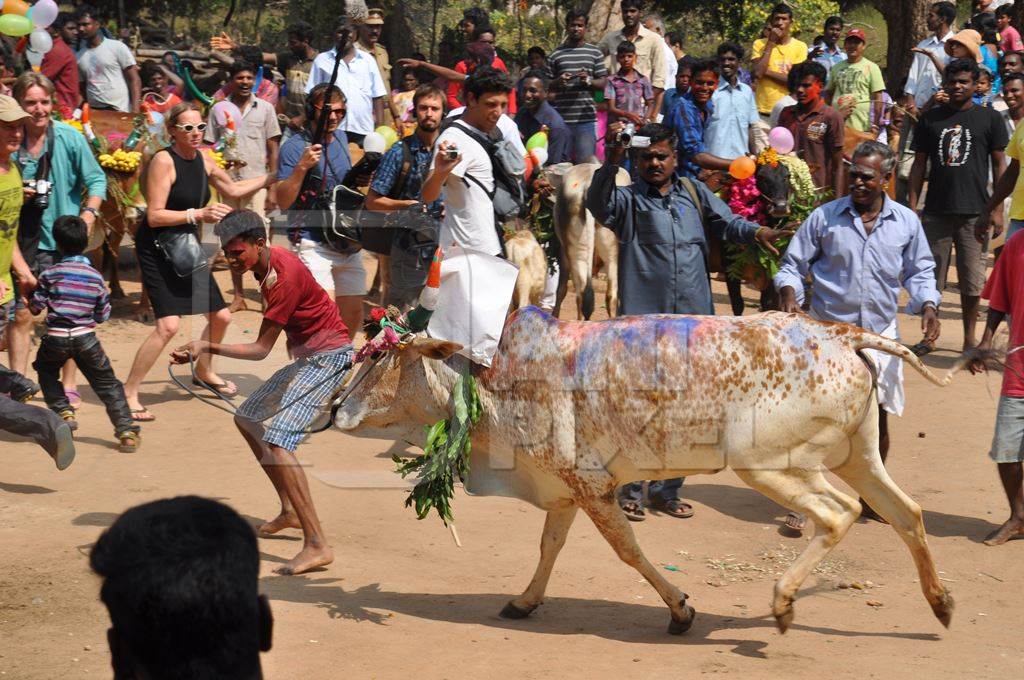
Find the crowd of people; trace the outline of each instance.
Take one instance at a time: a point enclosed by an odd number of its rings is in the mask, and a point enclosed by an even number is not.
[[[959,23],[953,2],[934,3],[908,73],[887,75],[865,55],[869,34],[838,16],[821,17],[821,33],[807,45],[792,34],[793,11],[785,2],[772,7],[761,37],[748,46],[724,41],[709,55],[689,55],[683,38],[639,0],[621,0],[622,26],[590,44],[587,12],[571,9],[564,16],[565,35],[557,46],[532,46],[515,76],[495,48],[496,32],[485,9],[469,8],[460,23],[463,46],[441,45],[437,64],[419,55],[392,63],[381,41],[385,12],[373,8],[358,22],[342,16],[329,49],[318,50],[313,27],[301,21],[286,28],[287,50],[272,54],[221,34],[211,44],[234,57],[207,113],[183,81],[174,55],[138,64],[130,48],[110,35],[99,11],[84,4],[49,27],[54,44],[37,71],[26,69],[0,99],[0,328],[12,366],[0,374],[0,428],[34,437],[62,469],[72,462],[79,370],[106,407],[122,451],[138,450],[142,424],[159,417],[143,403],[142,382],[178,333],[181,316],[205,315],[208,323],[200,339],[172,351],[174,362],[195,362],[195,383],[231,399],[238,387],[214,370],[213,355],[261,361],[283,331],[294,359],[239,406],[235,422],[280,495],[281,513],[261,528],[263,534],[301,527],[306,543],[285,570],[297,574],[332,561],[295,449],[319,411],[348,375],[368,301],[407,309],[416,303],[436,247],[453,245],[501,257],[509,214],[554,190],[546,172],[515,173],[536,133],[547,135],[544,167],[600,162],[586,196],[586,208],[618,237],[619,314],[713,314],[707,235],[776,252],[790,238],[773,282],[781,310],[849,323],[898,339],[897,308],[902,289],[910,296],[907,312],[921,316],[920,356],[934,350],[940,331],[938,312],[951,263],[956,264],[965,349],[977,352],[970,368],[980,372],[1002,320],[1024,314],[1024,244],[1014,234],[1024,226],[1024,125],[1024,48],[1008,2],[978,0],[973,15]],[[134,240],[143,283],[156,320],[122,384],[114,374],[95,329],[111,314],[106,285],[83,254],[107,193],[107,179],[84,135],[52,114],[93,108],[161,113],[168,144],[148,159],[141,185],[147,208]],[[757,224],[739,216],[707,185],[726,178],[736,159],[761,155],[776,128],[787,130],[813,178],[820,203],[803,224]],[[991,453],[1010,503],[1011,518],[986,541],[995,545],[1024,534],[1024,354],[1009,352]],[[377,256],[379,278],[369,291],[365,252],[358,238],[328,238],[323,221],[342,191],[361,188],[361,207],[389,236]],[[903,413],[902,361],[872,353],[877,374],[882,458],[888,453],[888,415]],[[252,271],[259,285],[264,323],[252,344],[223,343],[232,314],[246,310],[243,274]],[[213,223],[232,275],[233,300],[226,302],[197,242],[198,228]],[[646,484],[647,504],[669,517],[690,517],[681,479]],[[619,502],[629,520],[645,520],[644,483],[623,486]],[[233,162],[224,169],[202,148],[233,137]],[[100,542],[92,559],[99,570],[113,580],[119,562]],[[1006,243],[986,283],[987,249],[1006,229]],[[39,384],[28,377],[33,328],[46,326],[32,365]],[[374,145],[381,126],[392,127],[397,141],[381,153]],[[745,310],[738,281],[729,281],[734,315]],[[558,272],[552,272],[542,306],[553,307]],[[1010,347],[1024,343],[1024,325],[1010,325]],[[981,298],[989,299],[989,318],[979,340]],[[282,220],[288,246],[270,244]],[[786,526],[801,532],[806,519],[791,513]],[[46,409],[26,403],[41,390]],[[861,516],[882,520],[866,503]],[[632,183],[616,186],[623,167]]]

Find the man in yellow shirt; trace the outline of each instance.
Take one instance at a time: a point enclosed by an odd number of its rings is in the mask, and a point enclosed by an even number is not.
[[[807,44],[789,36],[793,17],[791,9],[788,5],[781,3],[774,6],[769,17],[767,37],[756,40],[753,44],[751,59],[753,75],[757,79],[755,91],[755,101],[763,122],[766,124],[774,106],[780,99],[789,94],[787,75],[792,66],[806,60],[808,52]]]

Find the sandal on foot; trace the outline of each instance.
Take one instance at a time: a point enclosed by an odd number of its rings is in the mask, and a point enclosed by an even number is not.
[[[683,519],[692,517],[694,513],[693,507],[689,504],[679,499],[674,499],[664,502],[652,504],[653,507],[660,512],[673,517]]]
[[[82,399],[81,395],[78,391],[74,389],[69,390],[65,389],[65,395],[73,409],[82,405]]]
[[[71,427],[65,422],[60,425],[55,432],[55,443],[53,451],[50,454],[58,470],[65,470],[70,466],[74,459],[76,454],[73,436]]]
[[[635,501],[627,501],[620,505],[621,509],[627,518],[628,520],[636,522],[645,521],[645,512],[641,504]]]
[[[935,347],[923,341],[909,347],[910,351],[920,358],[934,351]]]
[[[224,397],[231,398],[237,396],[238,393],[237,386],[229,382],[219,383],[210,383],[197,379],[193,379],[192,384],[199,387],[209,390]]]
[[[133,421],[138,422],[151,422],[156,420],[156,416],[149,412],[148,408],[144,407],[139,409],[131,409],[130,414]]]
[[[72,432],[78,430],[78,423],[75,417],[75,413],[73,409],[65,409],[58,413],[59,417],[68,425]]]
[[[128,430],[117,435],[119,441],[118,450],[125,453],[133,453],[137,451],[141,441],[141,437],[139,433],[134,431]]]

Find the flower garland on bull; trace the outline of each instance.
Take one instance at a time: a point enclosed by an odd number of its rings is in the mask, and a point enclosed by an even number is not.
[[[805,161],[793,155],[781,154],[774,148],[768,147],[757,156],[755,163],[757,167],[778,167],[780,163],[788,169],[791,190],[790,213],[784,218],[787,222],[797,225],[803,223],[813,210],[828,196],[828,192],[815,187],[812,175]],[[745,244],[724,243],[729,256],[728,274],[735,279],[768,285],[778,272],[781,260],[789,243],[789,238],[774,243],[780,254],[776,255],[757,243]],[[741,179],[736,179],[722,187],[721,195],[734,213],[752,222],[766,226],[775,218],[769,217],[767,200],[757,187],[756,172]]]
[[[418,480],[406,499],[405,506],[415,508],[418,519],[424,519],[433,508],[446,526],[453,521],[451,503],[454,496],[455,474],[462,480],[469,474],[470,438],[472,426],[479,421],[482,411],[474,377],[467,371],[457,377],[452,393],[453,414],[425,428],[426,440],[423,455],[407,460],[397,455],[391,456],[397,471],[403,478],[417,472]],[[441,252],[438,248],[433,258],[426,283],[415,308],[404,314],[394,306],[372,308],[365,330],[369,340],[356,355],[356,362],[400,346],[412,334],[425,330],[436,305],[439,291]]]

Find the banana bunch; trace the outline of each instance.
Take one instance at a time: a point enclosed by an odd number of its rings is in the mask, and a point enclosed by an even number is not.
[[[101,166],[105,169],[126,173],[132,173],[138,168],[142,156],[141,152],[133,151],[126,151],[122,149],[118,149],[111,153],[100,154],[98,158]]]
[[[216,150],[211,148],[205,150],[209,155],[220,168],[223,169],[226,167],[227,163],[224,157],[223,151]]]

